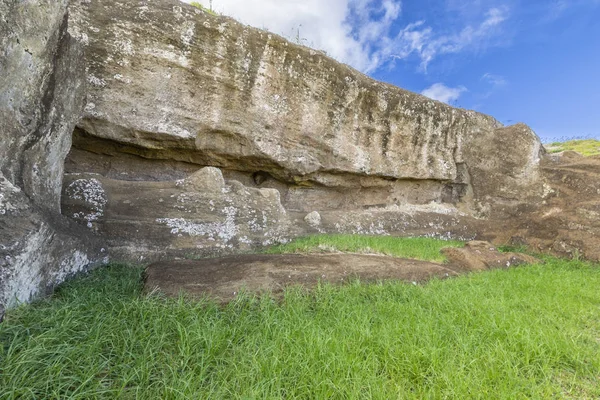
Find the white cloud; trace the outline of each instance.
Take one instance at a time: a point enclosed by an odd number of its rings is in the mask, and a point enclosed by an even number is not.
[[[233,17],[246,24],[265,29],[289,38],[293,41],[298,38],[301,43],[325,51],[334,58],[367,73],[372,72],[394,59],[405,59],[415,54],[421,59],[421,69],[425,71],[429,63],[440,55],[460,52],[468,48],[484,46],[486,38],[496,33],[508,14],[505,8],[490,8],[478,24],[470,25],[445,34],[438,34],[423,21],[408,23],[397,35],[391,32],[398,27],[402,9],[400,0],[213,0],[213,7],[216,11]],[[198,0],[205,6],[209,7],[209,0]]]
[[[483,21],[477,26],[468,25],[457,33],[444,35],[436,35],[432,28],[425,25],[424,20],[409,25],[400,32],[394,42],[390,44],[389,54],[395,58],[403,59],[414,53],[420,57],[422,70],[426,70],[429,63],[439,56],[445,54],[456,54],[468,48],[476,48],[484,46],[487,39],[500,32],[500,26],[508,17],[508,10],[503,8],[492,8],[487,12]]]
[[[434,100],[443,101],[441,102],[449,103],[457,100],[468,89],[463,86],[452,88],[447,86],[442,83],[435,83],[430,87],[422,91],[421,94]]]
[[[504,86],[508,84],[507,80],[503,77],[502,76],[489,73],[485,73],[481,78],[481,80],[486,82],[490,84],[495,87],[500,87]]]
[[[400,0],[276,0],[213,0],[213,7],[216,11],[235,18],[243,23],[268,30],[286,37],[293,41],[299,38],[302,44],[326,51],[329,55],[362,71],[369,72],[377,68],[382,60],[373,56],[382,37],[388,37],[392,23],[399,17],[401,9]],[[209,7],[209,0],[198,1],[205,6]]]

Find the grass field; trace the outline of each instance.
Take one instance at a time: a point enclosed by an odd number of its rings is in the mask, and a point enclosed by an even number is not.
[[[297,239],[287,244],[274,246],[265,251],[270,254],[323,252],[332,251],[359,253],[376,253],[399,257],[418,259],[428,261],[444,261],[444,257],[440,253],[440,249],[444,247],[462,247],[464,243],[457,241],[449,241],[427,238],[401,238],[389,236],[379,236],[336,234],[334,235],[313,235]]]
[[[589,139],[585,140],[573,140],[562,142],[556,142],[545,145],[546,149],[551,153],[555,153],[564,151],[568,150],[575,151],[585,156],[600,155],[600,140]]]
[[[340,287],[322,285],[310,294],[298,288],[287,291],[280,303],[268,297],[245,297],[222,307],[208,301],[172,300],[141,294],[141,269],[115,265],[100,269],[61,287],[53,298],[10,311],[0,327],[0,398],[87,399],[101,398],[180,399],[484,399],[559,398],[585,399],[600,398],[600,266],[592,264],[548,258],[546,264],[470,275],[419,286],[393,282],[366,285],[359,282]]]

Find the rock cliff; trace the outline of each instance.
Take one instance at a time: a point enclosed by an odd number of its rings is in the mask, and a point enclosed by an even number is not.
[[[230,18],[212,15],[175,0],[102,2],[77,0],[71,4],[71,31],[86,47],[88,97],[84,115],[75,132],[73,148],[67,160],[68,174],[99,174],[97,181],[107,188],[107,214],[93,227],[100,232],[121,232],[122,220],[137,220],[140,227],[119,242],[133,254],[139,247],[152,252],[165,253],[159,243],[171,243],[173,229],[158,222],[172,217],[174,204],[157,199],[150,189],[161,190],[207,166],[220,169],[226,182],[247,191],[269,188],[279,191],[278,206],[285,210],[294,229],[280,229],[281,240],[306,232],[344,232],[394,234],[428,234],[436,236],[472,238],[471,220],[493,214],[495,202],[512,205],[541,198],[543,191],[539,165],[543,150],[537,136],[525,125],[504,127],[490,116],[452,107],[390,85],[378,82],[309,48],[295,45],[276,35],[240,24]],[[138,190],[154,202],[150,219],[138,213],[135,218],[117,203],[127,198],[136,203],[141,198]],[[237,207],[233,224],[240,233],[228,243],[262,242],[243,233],[254,212]],[[194,208],[179,216],[187,225],[209,219],[210,210]],[[90,215],[94,207],[72,212],[83,205],[65,191],[64,202],[66,213]],[[224,244],[190,240],[181,251],[217,249]]]
[[[120,152],[158,160],[172,160],[251,174],[261,172],[294,189],[283,201],[296,209],[309,203],[315,208],[314,198],[336,197],[336,189],[343,188],[344,204],[333,204],[332,208],[389,204],[441,202],[462,202],[472,208],[483,208],[497,197],[511,202],[541,194],[538,173],[541,145],[536,135],[524,125],[505,129],[492,117],[452,107],[374,80],[313,50],[292,44],[277,35],[242,25],[229,18],[214,16],[175,0],[144,1],[136,2],[117,0],[107,4],[101,1],[77,1],[73,7],[74,23],[72,31],[87,44],[88,81],[90,86],[85,114],[79,125],[82,139],[75,144],[79,148],[115,155],[115,142]],[[406,194],[414,191],[415,182],[420,182],[421,200]],[[362,190],[360,198],[352,199],[347,195],[349,188]],[[111,142],[103,147],[97,139],[90,145],[86,136]]]
[[[103,259],[100,247],[90,233],[60,215],[60,205],[64,160],[70,148],[72,132],[84,106],[85,92],[85,67],[82,49],[67,33],[67,0],[38,0],[25,2],[0,0],[0,309],[29,300],[50,289],[69,275]]]

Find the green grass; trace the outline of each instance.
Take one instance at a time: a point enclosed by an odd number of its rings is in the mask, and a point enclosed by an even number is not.
[[[549,153],[555,153],[569,150],[571,151],[575,151],[585,156],[591,156],[600,155],[600,140],[589,139],[587,140],[572,140],[564,142],[555,142],[545,146]]]
[[[548,258],[547,264],[475,274],[442,281],[436,280],[422,286],[398,283],[364,284],[357,282],[341,287],[322,285],[310,293],[296,288],[287,291],[280,303],[268,297],[245,297],[222,307],[208,301],[172,300],[141,294],[140,269],[115,266],[104,268],[62,286],[52,298],[10,311],[0,327],[0,399],[103,399],[451,399],[600,398],[600,268],[596,265]]]
[[[385,236],[352,235],[336,234],[334,235],[313,235],[297,239],[289,243],[268,248],[265,252],[269,254],[296,253],[319,252],[335,251],[359,253],[376,253],[399,257],[417,259],[429,261],[444,261],[444,257],[440,253],[440,249],[444,247],[462,247],[464,242],[454,241],[447,241],[429,238],[405,238]]]
[[[211,3],[210,7],[206,7],[201,4],[198,2],[192,2],[189,4],[207,13],[215,16],[218,15],[212,8],[212,0]]]

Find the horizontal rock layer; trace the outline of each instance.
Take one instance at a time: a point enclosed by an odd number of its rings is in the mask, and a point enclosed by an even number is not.
[[[493,234],[482,217],[498,218],[515,212],[519,205],[543,201],[547,191],[539,166],[544,151],[536,134],[523,124],[505,127],[489,116],[453,107],[372,79],[313,50],[292,44],[276,35],[240,24],[229,18],[212,15],[174,0],[93,2],[80,0],[72,2],[71,33],[86,45],[88,100],[83,118],[74,134],[74,146],[67,160],[68,179],[63,198],[65,213],[107,238],[114,253],[127,260],[152,259],[243,249],[304,234],[321,232],[410,235],[468,239]],[[206,186],[196,189],[176,184],[208,172],[221,176],[216,187],[231,190],[225,194]],[[81,200],[86,186],[102,188],[101,213],[97,204]],[[268,223],[255,232],[248,225],[257,213],[269,212]],[[279,193],[268,202],[260,193]],[[223,237],[221,228],[227,225],[233,228]],[[232,206],[235,216],[222,212]]]
[[[85,115],[79,126],[85,137],[106,139],[118,144],[118,152],[138,155],[145,158],[177,161],[249,173],[263,172],[288,185],[355,188],[392,181],[422,181],[431,187],[428,200],[443,201],[445,196],[484,212],[495,198],[515,202],[542,194],[538,174],[541,145],[536,135],[524,125],[505,128],[491,117],[452,107],[374,80],[313,50],[292,44],[277,35],[242,25],[229,18],[213,16],[198,9],[173,0],[131,2],[120,0],[107,3],[81,0],[73,3],[73,33],[87,44],[88,81],[90,85]],[[388,196],[380,202],[402,204],[404,200]],[[77,147],[103,153],[81,140]],[[313,201],[301,196],[300,204]],[[394,191],[393,184],[384,190]]]
[[[127,261],[144,261],[160,259],[168,256],[191,257],[253,248],[282,242],[296,234],[286,211],[281,205],[279,191],[272,189],[262,189],[248,188],[236,181],[225,182],[219,169],[208,167],[202,169],[182,180],[165,182],[130,182],[105,178],[94,174],[69,174],[65,177],[63,213],[107,238],[113,256]]]

